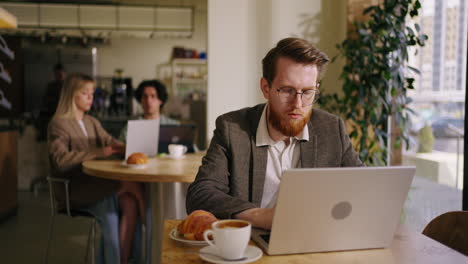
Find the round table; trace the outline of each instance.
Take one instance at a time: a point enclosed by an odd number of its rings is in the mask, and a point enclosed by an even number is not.
[[[84,173],[92,176],[109,179],[123,181],[132,181],[150,183],[148,190],[149,195],[148,204],[147,223],[146,227],[147,233],[146,253],[147,259],[147,263],[160,263],[162,238],[163,224],[164,218],[173,218],[180,219],[185,217],[185,200],[183,197],[183,188],[182,183],[189,183],[194,180],[205,152],[198,152],[196,153],[186,154],[182,159],[173,159],[169,157],[160,157],[150,158],[145,169],[135,169],[129,168],[124,165],[122,160],[90,160],[82,163]],[[172,183],[174,202],[173,214],[165,215],[163,207],[163,183]]]
[[[122,164],[123,160],[91,160],[83,162],[83,171],[87,174],[98,177],[116,180],[144,182],[184,182],[189,183],[193,181],[201,164],[201,160],[205,153],[206,152],[198,152],[184,155],[182,159],[173,159],[166,156],[162,157],[149,158],[147,166],[145,169],[132,169],[127,167]]]

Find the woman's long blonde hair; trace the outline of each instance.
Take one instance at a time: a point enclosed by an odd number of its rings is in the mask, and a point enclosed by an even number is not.
[[[74,99],[77,93],[81,91],[86,83],[95,81],[89,76],[84,74],[78,73],[71,73],[65,78],[63,86],[61,90],[60,97],[56,111],[52,119],[59,118],[75,118],[75,116],[77,109]]]

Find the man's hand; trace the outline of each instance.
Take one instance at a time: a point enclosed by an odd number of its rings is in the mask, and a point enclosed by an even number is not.
[[[272,220],[274,213],[274,208],[251,208],[234,215],[234,218],[245,220],[251,222],[251,224],[255,227],[257,227],[262,228],[267,230],[271,230],[272,224]]]

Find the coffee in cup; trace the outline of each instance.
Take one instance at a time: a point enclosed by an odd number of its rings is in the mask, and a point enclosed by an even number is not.
[[[210,245],[216,249],[219,256],[226,259],[237,259],[243,257],[249,241],[251,232],[251,225],[249,221],[239,220],[230,219],[228,220],[223,220],[217,221],[212,223],[212,230],[206,230],[203,235],[205,241]],[[214,244],[209,238],[210,234],[213,238]]]
[[[183,157],[183,156],[187,151],[187,147],[183,145],[177,144],[170,144],[168,145],[169,155],[174,158],[179,158]]]

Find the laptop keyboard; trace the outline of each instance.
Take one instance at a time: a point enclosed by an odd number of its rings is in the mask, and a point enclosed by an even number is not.
[[[268,245],[270,238],[270,234],[263,234],[259,236],[262,238]]]

